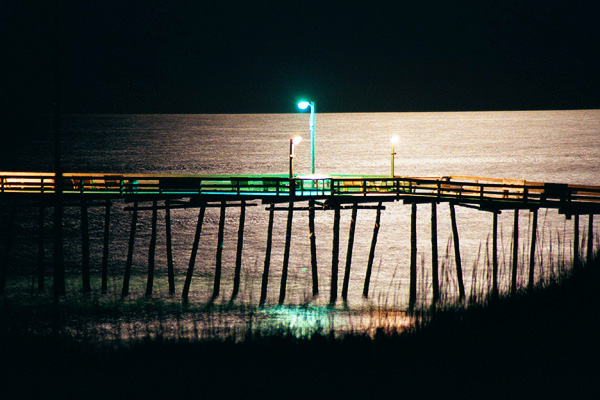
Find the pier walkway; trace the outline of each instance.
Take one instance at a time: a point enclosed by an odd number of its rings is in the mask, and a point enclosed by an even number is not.
[[[428,177],[344,176],[297,176],[293,180],[283,175],[253,175],[239,176],[217,175],[131,174],[64,173],[61,192],[65,199],[128,199],[132,201],[175,199],[200,199],[208,201],[249,200],[259,199],[266,203],[314,200],[320,200],[327,204],[382,202],[402,200],[408,203],[417,202],[447,202],[489,210],[524,208],[554,208],[566,215],[600,213],[600,186],[592,186],[464,176]],[[38,199],[56,194],[55,173],[0,172],[0,199]]]

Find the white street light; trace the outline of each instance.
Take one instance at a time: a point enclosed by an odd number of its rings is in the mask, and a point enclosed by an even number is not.
[[[311,141],[311,175],[315,175],[315,119],[316,107],[315,102],[311,101],[312,102],[304,101],[300,101],[298,104],[298,108],[302,110],[306,110],[310,106],[310,114],[309,125]]]

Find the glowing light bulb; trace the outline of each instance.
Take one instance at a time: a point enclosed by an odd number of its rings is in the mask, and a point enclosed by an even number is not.
[[[302,109],[303,110],[307,109],[310,105],[311,104],[307,101],[302,101],[298,103],[298,108]]]

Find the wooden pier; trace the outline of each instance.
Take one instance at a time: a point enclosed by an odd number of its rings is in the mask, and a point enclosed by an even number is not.
[[[347,208],[352,212],[341,295],[347,301],[355,226],[358,210],[373,209],[377,211],[362,296],[368,297],[370,280],[381,215],[386,203],[401,201],[411,205],[411,242],[409,304],[413,308],[417,297],[417,234],[416,230],[418,204],[431,204],[432,296],[434,303],[439,297],[437,238],[437,203],[449,203],[456,265],[456,274],[460,298],[465,297],[455,206],[462,206],[492,213],[493,222],[493,282],[492,294],[498,294],[497,235],[497,215],[506,209],[514,212],[514,243],[518,243],[519,210],[527,210],[533,214],[533,225],[530,252],[534,255],[536,243],[537,215],[539,209],[556,209],[574,222],[574,273],[579,265],[579,215],[589,215],[587,258],[591,257],[593,250],[593,216],[600,213],[600,186],[590,186],[462,176],[431,177],[339,176],[298,176],[293,179],[280,175],[240,176],[210,175],[62,173],[58,183],[54,173],[0,172],[0,206],[13,208],[21,206],[38,207],[40,236],[43,229],[45,208],[79,207],[81,211],[82,271],[82,292],[91,292],[89,262],[88,207],[105,207],[104,240],[102,264],[102,293],[107,291],[107,265],[111,207],[117,199],[132,204],[125,209],[131,212],[131,224],[127,260],[124,270],[122,296],[128,295],[139,210],[152,210],[152,215],[146,296],[152,296],[154,281],[154,258],[156,239],[157,209],[165,209],[169,293],[175,292],[171,242],[170,210],[180,208],[198,208],[198,219],[184,286],[181,294],[184,301],[188,299],[206,208],[215,207],[220,210],[216,259],[212,299],[219,297],[221,282],[221,259],[226,208],[240,207],[234,286],[231,301],[239,293],[246,207],[264,204],[269,213],[269,220],[260,301],[263,305],[266,300],[272,244],[274,211],[287,212],[284,258],[278,303],[285,303],[294,211],[308,211],[310,236],[312,287],[313,296],[318,294],[318,268],[315,235],[315,211],[332,211],[334,215],[332,253],[330,303],[337,300],[340,238],[340,211]],[[5,228],[7,232],[3,262],[0,266],[0,293],[5,291],[15,212],[11,212]],[[64,271],[60,271],[60,260],[55,261],[54,286],[57,296],[64,292]],[[511,293],[516,293],[518,246],[514,244],[511,264]],[[40,257],[38,271],[38,290],[44,288],[43,265]],[[534,257],[530,257],[528,289],[533,287]],[[60,231],[55,237],[57,248],[62,247]],[[40,238],[40,255],[43,251],[43,242]]]

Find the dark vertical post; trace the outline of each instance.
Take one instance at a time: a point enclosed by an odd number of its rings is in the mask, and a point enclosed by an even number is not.
[[[152,210],[151,233],[151,238],[149,246],[148,259],[148,272],[146,292],[146,297],[151,297],[153,290],[154,273],[155,265],[155,254],[157,235],[157,202],[155,199],[152,204]]]
[[[284,252],[282,271],[279,300],[279,304],[283,304],[285,297],[287,284],[287,280],[289,260],[290,252],[291,240],[291,236],[293,217],[293,209],[294,203],[290,201],[289,205],[287,222],[286,229],[286,238]]]
[[[84,294],[87,294],[91,292],[90,279],[90,261],[89,238],[89,225],[87,201],[82,197],[81,202],[81,228],[82,250],[82,289]],[[83,181],[82,179],[81,185],[83,185]]]
[[[537,235],[538,209],[532,210],[533,214],[532,227],[532,233],[530,251],[529,279],[528,286],[528,291],[532,293],[534,286],[534,278],[535,258],[535,254]]]
[[[432,255],[432,301],[434,305],[439,299],[439,285],[438,262],[438,253],[437,230],[437,203],[433,200],[431,211],[431,233]]]
[[[367,299],[369,290],[370,280],[374,259],[378,233],[380,225],[381,209],[382,203],[379,201],[376,212],[376,217],[374,226],[372,239],[369,256],[364,285],[363,290],[363,296]]]
[[[342,297],[345,302],[348,296],[348,292],[350,273],[354,239],[356,223],[357,214],[357,210],[358,204],[354,203],[352,210],[350,229],[349,232],[348,245],[346,257],[346,262],[342,293]]]
[[[236,264],[235,268],[233,290],[231,300],[234,300],[239,292],[241,273],[242,256],[243,246],[244,233],[245,217],[245,213],[246,205],[244,200],[241,201],[240,216],[238,234],[237,248],[236,257]]]
[[[213,292],[211,300],[215,300],[218,296],[220,292],[220,288],[222,265],[222,253],[224,245],[224,230],[226,207],[226,202],[222,200],[220,208],[220,215],[218,235],[218,240],[216,256],[215,274]]]
[[[110,221],[110,216],[111,204],[110,200],[107,199],[105,209],[104,234],[103,252],[101,272],[101,291],[104,295],[108,290],[108,265],[109,243]]]
[[[167,267],[168,282],[169,290],[169,294],[172,295],[175,293],[174,268],[172,248],[172,238],[171,221],[170,204],[170,200],[166,198],[165,203],[165,223],[166,245]]]
[[[187,301],[192,278],[193,274],[194,268],[198,247],[199,241],[201,234],[203,221],[205,213],[205,206],[203,203],[200,208],[198,218],[193,245],[192,247],[190,259],[182,294],[183,301]]]
[[[315,226],[315,204],[314,200],[309,200],[309,220],[310,242],[311,260],[312,282],[312,290],[313,296],[318,296],[318,280],[317,257],[316,245]]]
[[[492,281],[492,297],[497,299],[498,295],[498,260],[497,256],[498,246],[498,212],[493,212],[493,230],[492,243],[493,241],[492,250],[492,265],[493,269],[492,276],[493,274]]]
[[[274,212],[274,206],[272,203],[269,209],[269,218],[267,235],[266,254],[265,253],[264,269],[262,278],[261,293],[259,305],[263,305],[265,302],[267,294],[268,278],[269,273],[270,261],[272,242],[273,226]]]
[[[332,252],[332,260],[331,283],[330,300],[330,304],[334,304],[337,298],[338,282],[338,275],[339,253],[340,211],[340,206],[335,204],[334,209],[333,239]]]
[[[8,266],[10,258],[10,254],[12,245],[13,233],[15,221],[16,208],[14,204],[11,208],[9,218],[6,236],[4,256],[0,272],[0,294],[4,294],[7,276],[8,270]]]
[[[138,202],[134,200],[132,215],[128,248],[128,252],[125,269],[124,276],[122,291],[122,296],[127,296],[129,293],[129,284],[133,259],[133,254],[137,222]]]
[[[574,273],[579,272],[580,266],[579,243],[579,215],[575,213],[574,218],[574,228],[573,251],[573,269]]]
[[[416,301],[417,275],[417,204],[412,202],[411,209],[411,243],[410,266],[409,298],[409,309],[413,309],[415,305]]]
[[[519,209],[515,209],[514,214],[513,240],[512,264],[511,287],[511,296],[515,296],[517,289],[517,280],[518,258],[518,249],[519,227]]]
[[[589,214],[588,225],[588,237],[586,261],[589,263],[591,262],[593,255],[593,220],[594,216],[593,214]]]
[[[38,221],[39,224],[38,244],[38,291],[44,291],[44,228],[45,212],[45,208],[43,204],[40,204],[39,210]]]
[[[463,280],[462,267],[460,251],[460,247],[459,236],[457,225],[454,205],[453,203],[449,203],[450,212],[452,229],[453,233],[453,239],[455,254],[455,258],[457,274],[457,278],[459,289],[459,300],[465,299],[465,292]]]

